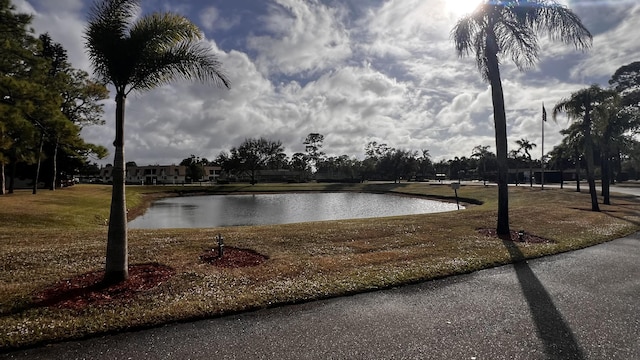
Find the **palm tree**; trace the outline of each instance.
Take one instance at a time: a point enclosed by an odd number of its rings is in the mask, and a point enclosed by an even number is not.
[[[516,143],[519,147],[519,150],[524,152],[525,155],[524,155],[527,160],[527,162],[529,166],[529,173],[530,187],[532,187],[533,183],[533,178],[532,159],[531,155],[529,151],[533,149],[533,148],[537,146],[536,144],[529,141],[528,139],[523,138],[521,139],[516,141]]]
[[[601,187],[601,192],[603,199],[603,204],[610,205],[611,157],[611,152],[615,138],[620,137],[627,130],[621,126],[624,119],[624,114],[621,107],[620,98],[615,92],[609,101],[594,109],[594,115],[593,119],[594,125],[594,129],[596,133],[600,149]]]
[[[619,93],[614,90],[605,90],[605,96],[609,95],[604,102],[594,109],[594,118],[593,116],[594,128],[599,142],[602,180],[601,186],[603,199],[603,203],[609,205],[610,203],[610,186],[615,180],[613,173],[612,164],[614,159],[620,152],[619,150],[633,133],[638,129],[640,120],[637,113],[624,105],[624,98]]]
[[[463,57],[474,51],[478,68],[484,80],[491,84],[498,169],[498,207],[497,234],[504,235],[509,233],[508,198],[507,130],[504,99],[499,66],[501,56],[509,56],[520,70],[532,67],[538,58],[539,45],[537,37],[538,33],[546,33],[552,39],[575,45],[576,48],[585,49],[591,47],[592,37],[577,15],[567,8],[551,0],[513,0],[495,1],[485,0],[474,12],[458,21],[452,31],[452,36],[458,56]]]
[[[155,13],[137,18],[139,7],[139,0],[101,0],[93,4],[85,32],[85,42],[94,72],[106,83],[110,83],[115,87],[116,117],[115,151],[113,169],[113,185],[109,224],[105,276],[105,282],[118,282],[128,279],[127,226],[125,194],[124,121],[125,99],[131,91],[145,91],[168,83],[176,78],[189,79],[195,78],[199,80],[229,87],[229,81],[221,69],[221,64],[213,54],[198,42],[204,37],[197,26],[182,16],[171,13]]]
[[[520,153],[520,149],[514,149],[508,152],[510,153],[508,154],[509,158],[513,159],[512,163],[515,164],[515,185],[518,186],[519,184],[519,164],[521,156]]]
[[[608,90],[604,90],[597,85],[592,85],[591,87],[580,90],[572,94],[568,99],[564,99],[554,106],[553,111],[554,121],[560,112],[565,112],[570,120],[582,120],[579,126],[581,131],[584,147],[584,152],[587,168],[587,177],[592,205],[592,211],[600,211],[598,204],[595,182],[594,169],[594,152],[592,132],[593,122],[593,114],[594,108],[597,108],[610,100],[615,93]]]
[[[473,158],[477,158],[481,163],[482,167],[482,171],[483,185],[486,186],[486,165],[487,157],[488,157],[493,154],[488,150],[489,146],[478,145],[473,148],[471,157]]]

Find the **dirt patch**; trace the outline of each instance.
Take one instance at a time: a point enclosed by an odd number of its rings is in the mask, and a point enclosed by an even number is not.
[[[175,272],[172,268],[160,264],[153,263],[151,264],[129,265],[129,279],[123,282],[115,284],[103,284],[104,271],[91,272],[58,282],[51,287],[34,295],[34,301],[37,306],[73,309],[80,309],[90,305],[101,305],[116,302],[126,302],[136,297],[138,293],[155,288],[173,276]]]
[[[252,250],[235,248],[233,247],[225,247],[223,251],[223,256],[219,258],[218,249],[206,250],[199,258],[203,261],[217,267],[228,268],[234,268],[255,266],[259,265],[269,258]]]
[[[552,243],[553,241],[533,234],[527,233],[525,230],[521,235],[519,231],[513,230],[510,231],[510,236],[506,236],[498,235],[495,229],[481,228],[483,229],[477,229],[478,233],[487,237],[505,240],[509,240],[514,242],[539,244],[544,243]]]

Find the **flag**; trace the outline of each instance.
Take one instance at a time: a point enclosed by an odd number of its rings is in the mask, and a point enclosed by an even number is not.
[[[547,115],[546,110],[544,106],[544,105],[543,103],[542,110],[542,119],[545,123],[547,120]]]

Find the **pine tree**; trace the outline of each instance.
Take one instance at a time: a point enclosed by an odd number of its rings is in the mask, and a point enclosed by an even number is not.
[[[35,125],[27,120],[26,115],[36,110],[34,99],[38,98],[42,89],[34,79],[41,75],[46,66],[42,60],[35,56],[38,46],[38,42],[28,27],[31,21],[30,15],[16,13],[9,0],[0,0],[0,118],[2,122],[0,126],[0,167],[2,172],[0,190],[5,194],[5,168],[8,163],[12,165],[12,176],[15,176],[15,166],[18,161],[29,162],[33,160],[32,153],[36,136]],[[9,187],[9,192],[13,192],[13,177]]]

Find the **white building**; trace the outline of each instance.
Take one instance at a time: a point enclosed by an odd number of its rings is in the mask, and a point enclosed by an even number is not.
[[[154,185],[164,185],[183,184],[187,182],[198,181],[208,181],[215,182],[220,175],[221,169],[219,166],[204,166],[204,175],[202,179],[188,179],[187,174],[187,166],[177,165],[149,165],[147,166],[129,166],[126,170],[126,177],[125,182],[129,184]],[[101,169],[100,176],[102,182],[107,183],[113,182],[113,167],[109,165]]]

